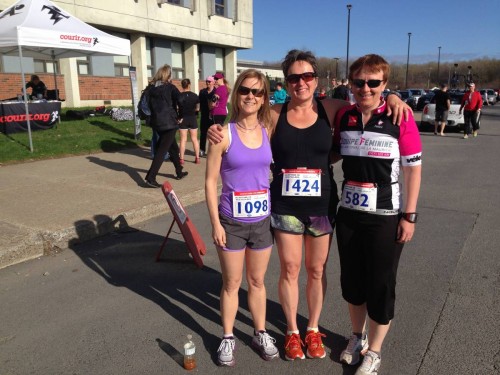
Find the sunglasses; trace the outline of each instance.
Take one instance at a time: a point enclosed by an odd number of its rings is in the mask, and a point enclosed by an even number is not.
[[[295,84],[299,82],[301,78],[305,82],[309,82],[313,80],[313,79],[317,77],[317,74],[313,72],[304,72],[306,73],[298,74],[291,74],[286,77],[286,81],[289,83]]]
[[[357,88],[362,88],[367,84],[369,88],[375,88],[379,87],[382,82],[384,82],[384,80],[375,80],[377,79],[365,80],[367,81],[360,79],[353,79],[352,82]]]
[[[249,95],[250,93],[250,92],[256,97],[261,97],[265,94],[265,90],[263,89],[251,89],[245,86],[239,86],[238,91],[237,89],[238,94],[243,95]]]

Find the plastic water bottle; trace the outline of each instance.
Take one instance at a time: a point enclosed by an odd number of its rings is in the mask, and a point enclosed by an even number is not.
[[[196,368],[196,364],[195,353],[196,348],[194,343],[192,340],[192,335],[188,333],[186,342],[184,344],[184,368],[187,370],[191,370],[195,368]]]

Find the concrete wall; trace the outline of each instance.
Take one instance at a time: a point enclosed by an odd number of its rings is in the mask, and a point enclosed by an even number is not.
[[[192,79],[192,91],[196,92],[201,88],[198,81],[203,82],[206,76],[215,73],[215,48],[222,48],[224,52],[224,72],[230,84],[234,83],[237,73],[236,65],[238,49],[253,48],[253,0],[229,0],[226,9],[228,17],[213,15],[209,0],[194,0],[195,10],[166,3],[159,5],[157,0],[61,0],[53,2],[65,11],[91,25],[106,32],[115,32],[125,34],[131,42],[131,64],[137,68],[137,77],[139,90],[147,84],[146,37],[154,38],[158,47],[154,49],[156,69],[166,62],[170,62],[170,41],[183,42],[183,59],[184,77]],[[122,77],[114,77],[114,69],[113,56],[108,57],[92,57],[92,76],[78,76],[76,59],[63,59],[59,61],[61,79],[65,82],[57,87],[61,90],[64,86],[65,105],[70,106],[100,105],[110,101],[112,105],[131,105],[130,82]],[[2,56],[0,68],[0,73],[13,73],[11,78],[1,74],[7,80],[16,80],[15,75],[19,59]],[[0,88],[0,99],[17,96],[20,85],[10,86]],[[28,70],[24,73],[43,75],[39,72],[34,72],[33,60],[26,58]],[[0,0],[0,9],[5,9],[12,5],[12,0]],[[95,86],[90,94],[87,82],[94,80]],[[50,88],[54,88],[49,78],[44,81]],[[114,87],[99,86],[107,84],[113,79]],[[192,1],[182,1],[188,5]]]

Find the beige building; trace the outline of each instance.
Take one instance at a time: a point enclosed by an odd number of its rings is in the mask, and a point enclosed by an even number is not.
[[[27,58],[23,59],[26,74],[38,74],[49,87],[50,77],[56,69],[58,86],[62,88],[66,105],[73,107],[104,104],[129,105],[131,101],[129,74],[129,65],[136,67],[139,90],[143,88],[156,70],[164,64],[172,65],[174,82],[187,78],[191,79],[193,92],[198,92],[205,77],[220,71],[224,72],[230,84],[234,83],[237,72],[237,50],[253,48],[253,0],[60,0],[52,2],[64,11],[105,32],[130,40],[132,52],[130,58],[122,56],[96,56],[61,59],[54,64],[50,59],[38,60]],[[20,72],[19,57],[1,55],[0,74],[2,78]],[[13,5],[12,0],[0,0],[0,9],[4,10]],[[4,97],[12,94],[0,88],[0,92]]]

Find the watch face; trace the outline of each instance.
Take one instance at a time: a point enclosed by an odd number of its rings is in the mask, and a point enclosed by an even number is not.
[[[416,213],[406,213],[405,215],[405,219],[410,222],[412,223],[416,223],[418,218],[418,214]]]

